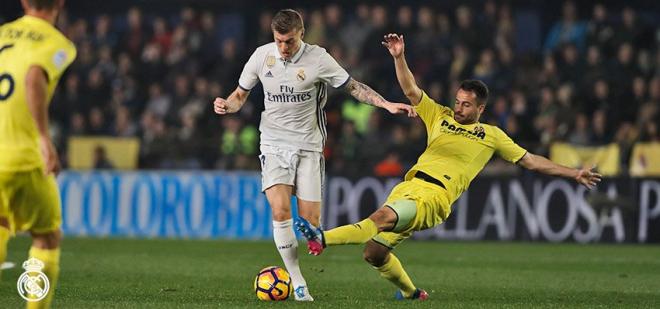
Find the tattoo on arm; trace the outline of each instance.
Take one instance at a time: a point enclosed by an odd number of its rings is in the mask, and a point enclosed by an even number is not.
[[[368,86],[351,78],[351,79],[346,86],[347,91],[355,98],[361,102],[370,105],[378,107],[383,107],[386,100],[378,93]]]

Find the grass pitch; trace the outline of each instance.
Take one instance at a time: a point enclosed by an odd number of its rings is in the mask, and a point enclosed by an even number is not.
[[[431,293],[427,302],[403,302],[392,300],[395,288],[361,259],[361,246],[331,247],[320,258],[303,254],[304,243],[300,244],[301,264],[312,293],[316,300],[313,304],[298,303],[291,300],[277,303],[257,301],[252,289],[254,275],[265,266],[282,264],[272,242],[229,241],[109,239],[67,238],[63,244],[61,274],[53,308],[237,308],[273,307],[354,308],[423,307],[431,308],[502,307],[520,308],[541,307],[605,307],[660,308],[660,247],[653,245],[597,245],[502,243],[407,242],[395,251],[416,284]],[[25,304],[16,292],[16,281],[22,272],[19,265],[25,260],[30,240],[25,236],[10,241],[8,260],[16,263],[17,267],[3,272],[0,284],[0,308],[21,308]]]

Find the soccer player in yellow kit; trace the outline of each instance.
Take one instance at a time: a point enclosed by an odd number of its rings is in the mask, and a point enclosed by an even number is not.
[[[65,0],[21,0],[26,16],[0,26],[0,263],[6,258],[8,238],[17,231],[30,231],[33,241],[29,255],[45,263],[42,271],[49,277],[50,288],[47,296],[38,302],[28,302],[28,308],[46,308],[50,306],[59,272],[61,210],[59,193],[55,178],[60,168],[59,157],[48,133],[48,106],[61,75],[76,57],[76,47],[53,26]]]
[[[384,206],[362,221],[326,231],[316,228],[301,218],[296,219],[296,226],[307,239],[310,254],[319,255],[326,246],[365,243],[364,259],[379,271],[380,275],[399,287],[395,296],[399,299],[426,299],[429,295],[423,290],[415,287],[396,256],[390,252],[401,242],[411,236],[413,232],[428,229],[444,222],[451,213],[450,205],[468,188],[470,183],[495,153],[510,162],[519,164],[525,168],[546,174],[571,178],[590,189],[601,180],[601,175],[588,169],[574,169],[559,165],[541,156],[530,153],[516,144],[499,127],[479,123],[479,118],[485,107],[489,91],[483,82],[475,80],[464,80],[457,91],[454,110],[438,104],[417,86],[413,75],[406,64],[403,35],[387,34],[382,42],[394,58],[397,79],[405,95],[415,107],[427,130],[427,147],[416,163],[405,176],[403,182],[394,187]]]

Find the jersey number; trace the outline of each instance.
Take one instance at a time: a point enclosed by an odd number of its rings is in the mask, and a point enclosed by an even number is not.
[[[4,74],[0,74],[0,103],[8,99],[12,95],[14,90],[15,84],[13,77],[7,73],[2,73]],[[13,47],[13,44],[8,44],[0,47],[0,53],[1,53],[10,48]]]

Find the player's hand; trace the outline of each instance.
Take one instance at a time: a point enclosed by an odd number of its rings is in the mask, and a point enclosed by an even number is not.
[[[383,107],[387,110],[392,114],[407,114],[409,118],[410,117],[417,117],[417,113],[413,106],[407,104],[401,103],[397,103],[389,102]]]
[[[593,188],[601,181],[602,175],[593,171],[592,172],[593,167],[588,169],[584,168],[579,170],[578,174],[575,178],[575,179],[579,184],[583,185],[589,189]]]
[[[217,114],[224,115],[226,114],[236,112],[230,110],[230,107],[227,101],[228,100],[222,99],[224,98],[217,97],[214,101],[213,103],[214,107],[214,112]]]
[[[391,33],[384,36],[384,41],[381,42],[383,46],[385,46],[393,57],[397,58],[403,55],[405,47],[404,39],[403,35],[400,35]]]
[[[43,160],[45,164],[45,168],[44,173],[47,175],[51,174],[56,175],[59,173],[61,168],[58,154],[56,149],[50,138],[40,138],[40,148]]]

